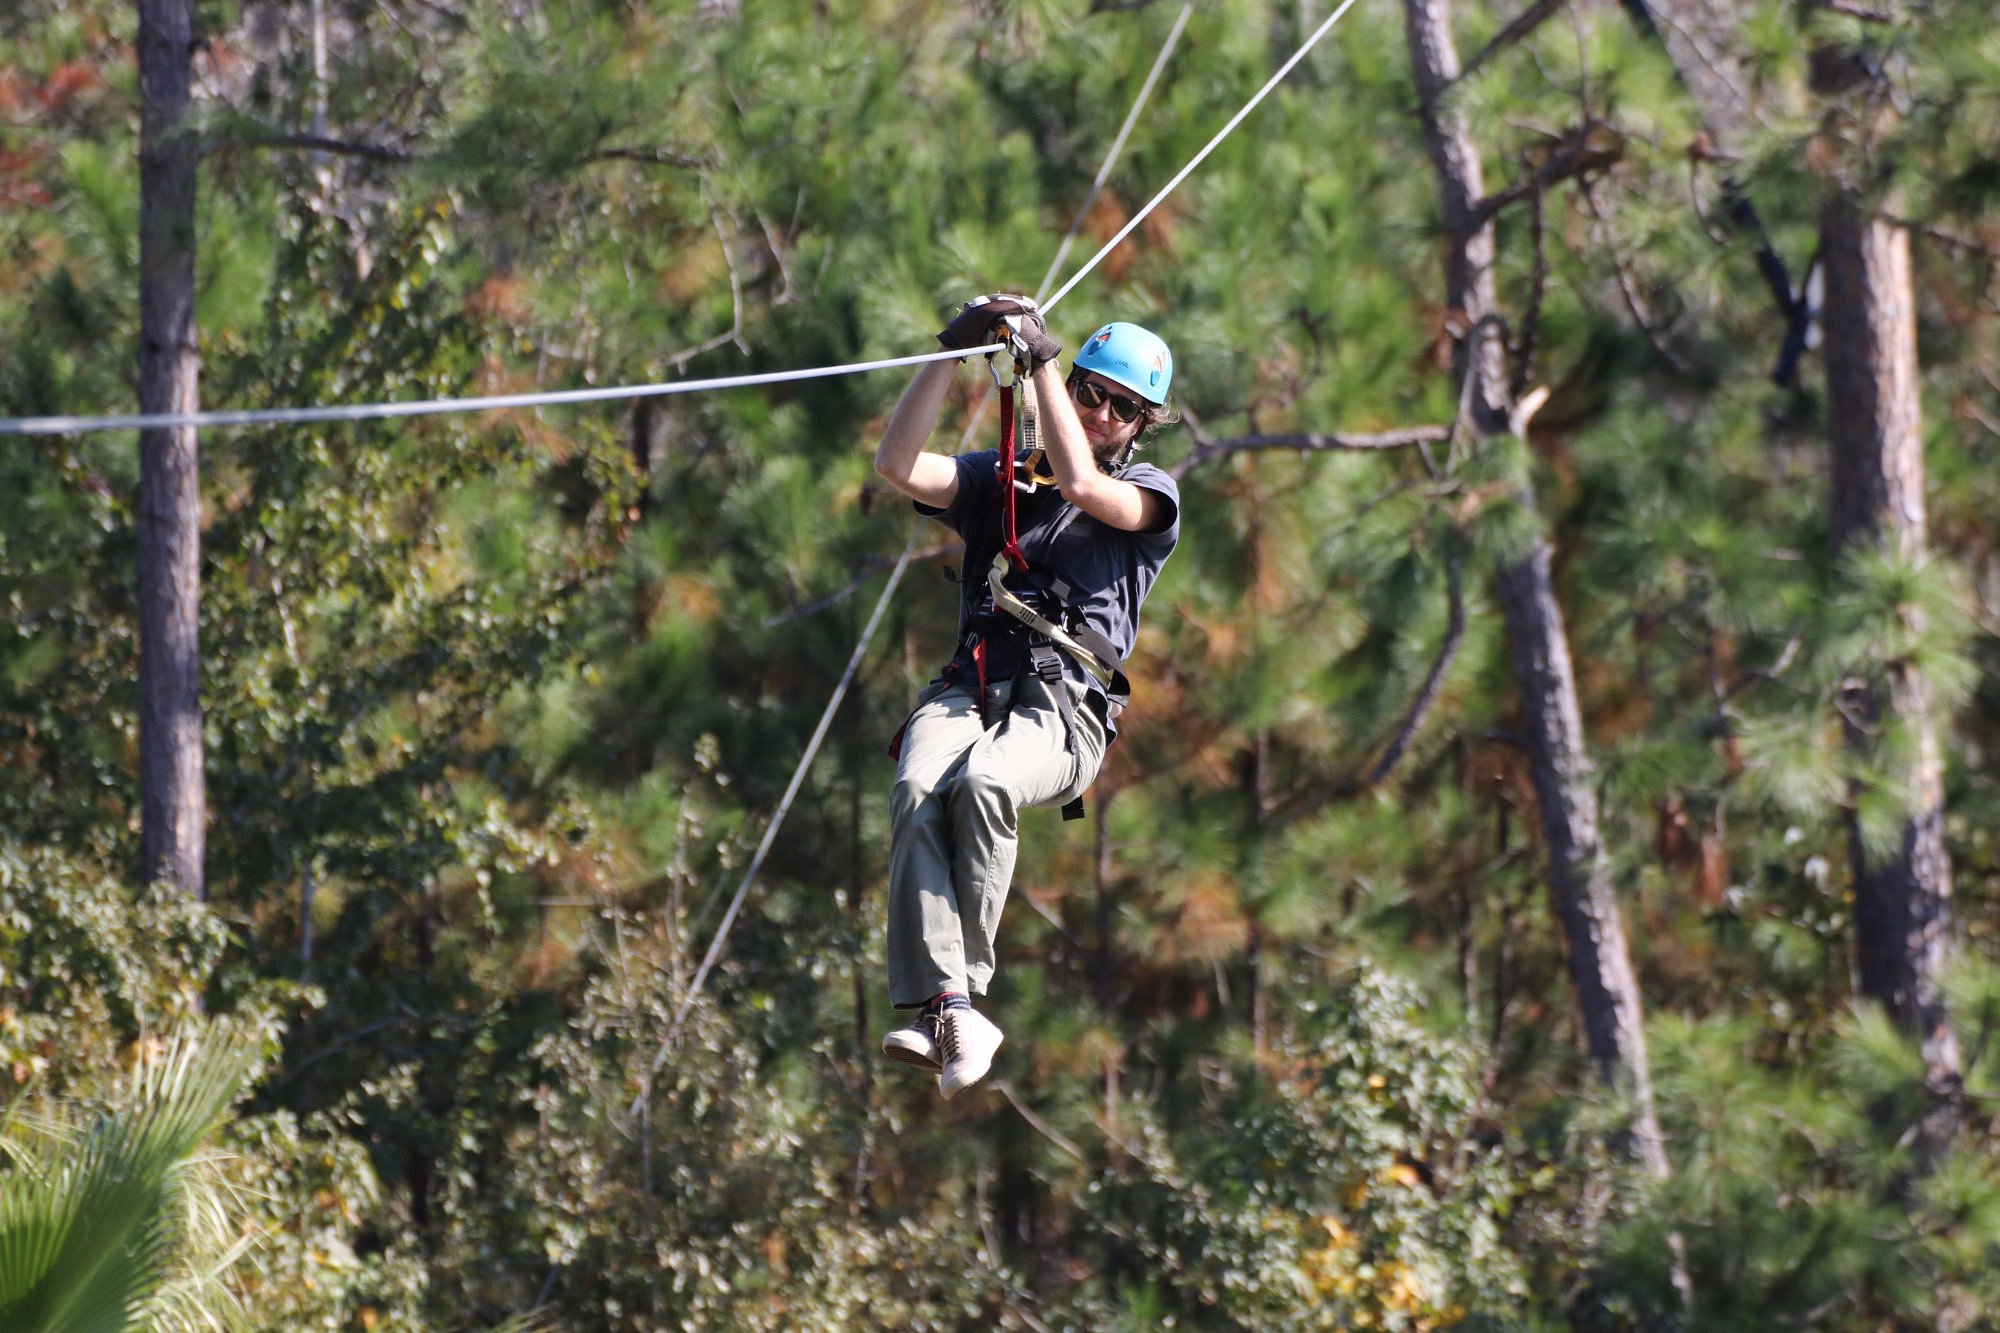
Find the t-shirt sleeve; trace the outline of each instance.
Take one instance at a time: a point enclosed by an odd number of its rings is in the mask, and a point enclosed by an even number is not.
[[[1135,485],[1159,495],[1165,500],[1167,509],[1161,525],[1150,531],[1133,534],[1136,538],[1149,545],[1157,543],[1167,552],[1171,552],[1178,540],[1180,524],[1180,506],[1177,482],[1169,475],[1152,464],[1138,464],[1125,470],[1123,478]]]
[[[920,501],[911,501],[918,514],[936,519],[963,536],[968,517],[990,507],[998,493],[997,451],[985,450],[953,456],[953,461],[958,473],[956,493],[951,504],[941,508],[929,506]]]

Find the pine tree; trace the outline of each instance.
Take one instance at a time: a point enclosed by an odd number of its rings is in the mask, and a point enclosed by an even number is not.
[[[1612,890],[1565,622],[1551,578],[1552,549],[1536,511],[1532,485],[1524,472],[1511,479],[1513,493],[1500,503],[1519,506],[1528,533],[1524,551],[1503,557],[1496,578],[1523,716],[1525,738],[1547,849],[1552,902],[1563,927],[1587,1046],[1600,1078],[1630,1094],[1634,1106],[1633,1151],[1649,1170],[1664,1177],[1670,1169],[1653,1106],[1643,1024],[1643,1005],[1625,937],[1623,915]],[[1453,327],[1454,369],[1463,384],[1459,425],[1475,450],[1502,450],[1525,430],[1525,417],[1510,391],[1495,269],[1496,210],[1486,198],[1479,153],[1464,117],[1444,99],[1461,68],[1445,0],[1405,0],[1405,24],[1425,138],[1439,186],[1441,222],[1447,238],[1446,305]]]
[[[194,897],[203,896],[206,811],[203,766],[200,649],[200,494],[196,430],[187,426],[142,431],[139,533],[141,866],[146,879],[166,878]],[[189,114],[195,37],[192,0],[141,0],[138,51],[141,90],[140,329],[139,404],[143,413],[186,413],[198,410],[198,354],[195,303],[195,207],[200,149]]]
[[[1942,765],[1932,688],[1922,662],[1906,655],[1885,655],[1879,662],[1855,662],[1853,683],[1843,685],[1840,705],[1847,745],[1870,774],[1854,792],[1851,839],[1859,989],[1921,1043],[1931,1085],[1940,1097],[1950,1097],[1961,1080],[1962,1057],[1945,1002],[1943,977],[1953,944],[1951,866],[1943,835]],[[1914,287],[1907,230],[1878,212],[1885,205],[1854,194],[1856,184],[1829,180],[1820,233],[1821,263],[1825,271],[1825,362],[1831,454],[1830,534],[1834,557],[1857,567],[1873,559],[1916,570],[1929,559]],[[1849,102],[1849,124],[1865,139],[1867,118],[1886,114],[1887,85],[1873,81]],[[1892,609],[1900,631],[1888,642],[1921,640],[1927,627],[1923,607],[1904,601]],[[1930,1132],[1949,1133],[1949,1113]],[[1881,809],[1885,800],[1902,808],[1893,814]],[[1838,59],[1823,51],[1818,64]]]

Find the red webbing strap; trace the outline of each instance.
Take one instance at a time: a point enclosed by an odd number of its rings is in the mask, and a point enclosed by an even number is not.
[[[985,715],[987,704],[987,679],[986,642],[984,638],[980,638],[974,644],[972,650],[972,658],[975,669],[978,694],[977,701],[982,721],[991,723]]]
[[[1016,508],[1014,428],[1015,383],[1000,386],[1000,478],[1003,494],[1003,540],[1001,554],[1006,557],[1015,572],[1027,571],[1029,564],[1019,545]]]

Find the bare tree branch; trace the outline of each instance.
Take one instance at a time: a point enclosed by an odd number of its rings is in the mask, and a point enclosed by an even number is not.
[[[282,150],[306,150],[392,163],[407,163],[415,160],[416,155],[409,150],[371,143],[346,140],[313,134],[273,134],[266,136],[226,141],[229,146]]]
[[[749,349],[742,339],[743,292],[741,282],[729,236],[723,229],[719,210],[711,203],[711,224],[717,238],[728,273],[732,300],[732,324],[728,333],[717,337],[735,343],[739,350],[747,354]],[[722,342],[711,338],[708,345],[719,346]]]
[[[1419,691],[1413,698],[1394,736],[1362,780],[1364,788],[1380,785],[1401,761],[1439,696],[1445,679],[1463,640],[1466,624],[1460,564],[1455,555],[1447,561],[1448,625],[1438,653]]]
[[[223,140],[224,145],[277,150],[305,150],[391,163],[408,163],[418,160],[419,154],[409,149],[308,133],[268,133]],[[709,165],[701,156],[662,146],[648,147],[618,146],[596,150],[586,155],[582,162],[627,161],[645,164],[661,164],[699,171]]]
[[[1307,432],[1254,434],[1218,440],[1197,438],[1200,442],[1195,451],[1167,471],[1178,481],[1195,467],[1234,453],[1289,449],[1301,451],[1384,452],[1420,445],[1445,442],[1450,437],[1451,427],[1447,425],[1426,425],[1385,432],[1333,434]]]
[[[1545,196],[1539,192],[1531,195],[1531,240],[1535,258],[1527,300],[1515,349],[1515,368],[1510,384],[1510,392],[1517,400],[1533,380],[1540,321],[1550,274],[1546,241]]]
[[[1687,362],[1667,344],[1655,326],[1651,312],[1610,236],[1603,213],[1588,181],[1580,183],[1579,193],[1592,219],[1593,231],[1602,244],[1611,261],[1622,299],[1633,322],[1652,349],[1675,373],[1686,374],[1689,369]]]
[[[1908,230],[1913,234],[1935,242],[1947,249],[1963,253],[1989,257],[2000,256],[2000,247],[1920,220],[1875,210],[1868,215]]]
[[[1388,778],[1403,759],[1439,697],[1444,682],[1462,644],[1466,623],[1460,563],[1454,555],[1447,562],[1448,625],[1438,652],[1419,689],[1412,698],[1394,734],[1365,773],[1348,775],[1313,792],[1295,796],[1281,805],[1270,820],[1275,827],[1289,825],[1307,817],[1335,801],[1347,799],[1377,787]]]
[[[1465,81],[1493,57],[1533,33],[1541,24],[1564,8],[1569,0],[1537,0],[1534,4],[1506,26],[1483,48],[1471,57],[1448,87]]]
[[[1895,20],[1894,15],[1888,11],[1875,9],[1852,3],[1847,0],[1812,0],[1808,7],[1821,9],[1865,22],[1877,24],[1892,24]]]
[[[1046,1139],[1080,1163],[1088,1165],[1088,1159],[1082,1150],[1072,1141],[1055,1129],[1026,1105],[1017,1094],[1007,1079],[988,1079],[989,1085],[1002,1094],[1027,1124]]]
[[[1522,199],[1545,191],[1561,181],[1609,166],[1623,155],[1623,136],[1611,126],[1601,121],[1588,120],[1552,148],[1539,164],[1526,176],[1496,193],[1479,200],[1466,220],[1468,234],[1481,228],[1503,209]]]
[[[1661,44],[1674,67],[1677,79],[1701,110],[1704,129],[1692,145],[1696,165],[1705,160],[1721,162],[1720,203],[1732,226],[1755,245],[1755,262],[1778,311],[1787,323],[1787,334],[1771,378],[1780,385],[1790,384],[1796,363],[1813,335],[1806,281],[1794,288],[1789,273],[1743,184],[1727,165],[1738,161],[1741,143],[1756,117],[1756,109],[1744,88],[1745,75],[1733,52],[1734,21],[1726,7],[1689,0],[1621,0],[1641,31]],[[1690,172],[1690,188],[1697,189],[1696,214],[1713,239],[1720,240],[1698,202],[1698,174]]]
[[[703,170],[711,164],[701,156],[662,146],[646,147],[613,147],[596,150],[584,157],[586,162],[617,160],[649,164],[669,165],[692,170]]]
[[[1059,915],[1029,892],[1024,889],[1019,896],[1070,946],[1080,955],[1088,956],[1095,951],[1084,944],[1064,923]],[[1100,821],[1099,828],[1104,827]]]
[[[851,597],[875,574],[896,564],[896,558],[872,554],[859,562],[857,573],[841,588],[819,599],[768,618],[762,624],[765,629],[774,628],[806,618],[828,609]],[[917,561],[943,557],[962,550],[962,544],[954,539],[910,552],[909,560]]]

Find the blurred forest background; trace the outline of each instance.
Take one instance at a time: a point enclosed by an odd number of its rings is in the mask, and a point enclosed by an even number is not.
[[[1148,608],[1132,708],[1082,825],[1030,816],[990,1008],[1008,1034],[992,1082],[953,1102],[882,1057],[886,741],[950,645],[958,553],[873,477],[868,458],[908,372],[544,411],[200,433],[169,431],[0,437],[0,1313],[6,1328],[547,1329],[2000,1329],[2000,406],[2000,30],[1992,4],[1913,0],[1375,0],[1361,5],[1050,320],[1070,349],[1106,318],[1144,322],[1174,345],[1186,418],[1151,449],[1183,481],[1185,536]],[[25,0],[0,11],[0,417],[133,410],[194,386],[167,312],[198,333],[202,407],[256,407],[589,386],[773,370],[919,352],[965,296],[1037,283],[1182,7],[1169,1],[198,0]],[[1058,277],[1108,239],[1331,11],[1325,1],[1204,0]],[[919,552],[705,986],[690,981],[904,543]],[[939,449],[991,407],[979,364],[962,369]]]

